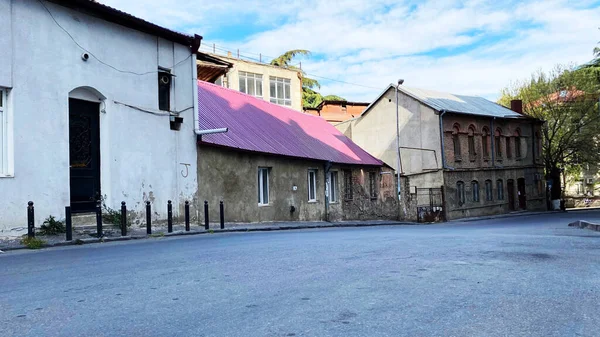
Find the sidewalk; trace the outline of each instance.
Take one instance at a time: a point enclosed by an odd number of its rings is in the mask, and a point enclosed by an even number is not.
[[[73,231],[73,241],[65,241],[65,234],[46,236],[36,235],[36,237],[44,241],[44,248],[51,247],[105,242],[120,241],[172,236],[210,234],[219,233],[242,232],[288,230],[345,227],[393,226],[402,225],[423,225],[418,223],[398,221],[376,220],[369,221],[317,222],[279,222],[257,223],[225,223],[225,229],[220,229],[219,223],[210,223],[210,230],[205,230],[203,226],[196,224],[191,225],[190,231],[185,231],[184,224],[173,224],[173,233],[168,233],[166,224],[152,225],[152,235],[147,235],[145,226],[132,225],[128,229],[128,236],[121,236],[120,228],[106,223],[103,227],[104,237],[96,238],[96,226],[74,226]],[[0,251],[6,251],[26,248],[21,242],[21,237],[14,238],[0,238]]]

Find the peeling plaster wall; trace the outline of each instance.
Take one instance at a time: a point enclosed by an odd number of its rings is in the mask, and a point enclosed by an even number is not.
[[[0,85],[9,87],[9,107],[14,116],[14,177],[0,178],[0,235],[20,235],[26,225],[26,205],[29,200],[35,201],[37,227],[49,214],[64,219],[64,207],[70,204],[69,173],[69,93],[76,89],[79,98],[100,101],[100,132],[101,193],[107,196],[106,203],[113,208],[120,208],[120,201],[126,201],[129,210],[138,215],[144,214],[144,201],[152,201],[156,219],[165,219],[167,199],[173,200],[175,217],[182,215],[184,200],[195,200],[197,188],[197,166],[196,137],[193,130],[197,103],[195,99],[195,61],[188,46],[179,45],[51,3],[46,4],[57,20],[82,45],[101,60],[119,69],[140,73],[151,72],[142,76],[116,71],[100,63],[92,57],[85,63],[81,58],[82,50],[59,28],[38,1],[30,0],[0,2],[0,22],[12,22],[9,38],[20,43],[0,49]],[[122,103],[158,112],[158,67],[170,68],[175,76],[171,93],[171,110],[180,111],[184,121],[180,131],[170,130],[169,117],[155,115],[127,107]],[[4,60],[12,60],[8,64],[13,77],[7,76]],[[0,39],[7,39],[5,30]],[[12,12],[4,9],[12,6]],[[174,64],[184,60],[174,68]]]

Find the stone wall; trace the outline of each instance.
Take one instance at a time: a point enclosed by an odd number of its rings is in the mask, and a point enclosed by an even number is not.
[[[338,172],[338,182],[335,187],[339,199],[329,204],[327,213],[325,204],[326,192],[326,181],[325,166],[324,162],[237,151],[230,149],[199,144],[198,167],[198,192],[200,203],[204,200],[209,201],[209,214],[217,222],[219,201],[223,199],[225,206],[225,221],[230,222],[299,221],[326,221],[385,219],[398,219],[398,206],[395,196],[395,183],[394,176],[389,168],[334,165],[329,170]],[[269,205],[258,205],[258,184],[257,179],[259,167],[269,167]],[[316,170],[316,201],[308,201],[308,169]],[[351,172],[353,184],[352,199],[344,199],[344,172]],[[377,197],[370,198],[368,172],[376,172],[377,182]],[[204,217],[203,208],[198,210],[201,221]]]

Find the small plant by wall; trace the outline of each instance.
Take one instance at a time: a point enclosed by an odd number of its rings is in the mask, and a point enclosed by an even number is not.
[[[56,235],[67,232],[66,231],[66,229],[62,221],[58,221],[54,216],[50,215],[50,216],[46,218],[44,222],[41,226],[39,230],[39,234],[44,236],[47,235]]]
[[[21,244],[25,245],[27,248],[32,249],[38,249],[43,248],[43,247],[46,243],[46,242],[38,238],[32,237],[25,237],[21,240]]]
[[[107,205],[106,202],[107,196],[105,195],[101,196],[102,218],[103,222],[111,224],[115,226],[120,227],[121,223],[121,211],[113,209]],[[128,219],[127,223],[128,227],[131,226],[131,221]]]

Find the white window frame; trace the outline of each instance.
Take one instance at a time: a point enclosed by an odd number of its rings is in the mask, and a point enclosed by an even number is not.
[[[8,89],[2,88],[0,86],[0,178],[5,177],[13,177],[12,154],[12,127],[11,110],[8,106]]]
[[[269,181],[270,169],[267,167],[259,167],[258,170],[258,205],[261,206],[269,205],[270,200],[270,196],[269,191],[270,190]],[[264,189],[264,181],[266,175],[266,195]]]
[[[263,75],[261,74],[254,73],[242,71],[239,71],[238,74],[239,79],[238,86],[243,79],[245,86],[246,91],[242,91],[241,85],[239,87],[239,91],[258,98],[263,98]],[[248,94],[248,83],[250,82],[253,84],[255,89],[255,94]],[[260,89],[260,94],[257,94],[257,89]]]
[[[335,171],[330,171],[328,174],[327,189],[327,195],[329,199],[328,199],[330,203],[335,203],[339,202],[339,191],[338,187],[339,175],[337,170],[333,170]]]
[[[308,172],[307,176],[308,196],[308,202],[317,202],[317,170],[315,169],[309,169]],[[313,176],[312,183],[311,182],[311,175]],[[312,198],[311,195],[311,191],[312,193]]]
[[[288,78],[283,78],[271,76],[270,75],[269,80],[270,102],[273,103],[286,106],[292,106],[291,93],[291,80]],[[280,99],[279,94],[278,84],[282,84],[283,92]],[[287,98],[286,95],[286,91],[285,89],[287,85],[290,88],[287,92]],[[275,88],[274,92],[272,87],[273,83]]]

